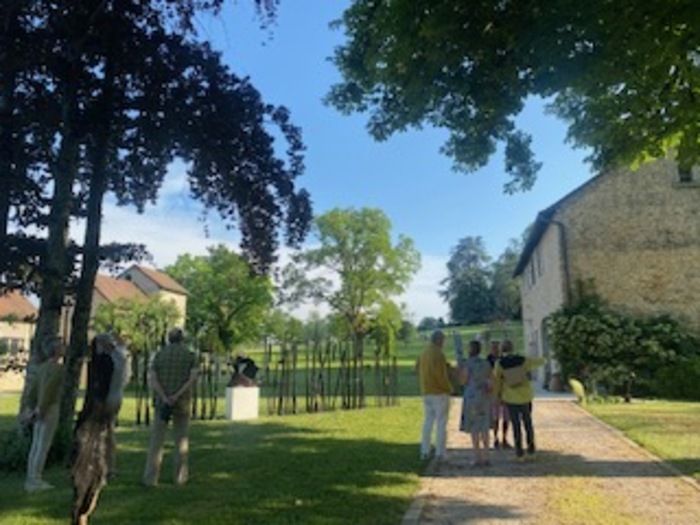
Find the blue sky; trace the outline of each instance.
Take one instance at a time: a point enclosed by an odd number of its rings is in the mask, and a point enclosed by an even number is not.
[[[482,235],[490,253],[495,256],[535,218],[535,214],[590,177],[590,168],[584,162],[585,152],[565,144],[565,124],[554,117],[545,114],[543,101],[531,100],[517,120],[523,129],[533,134],[535,154],[544,165],[533,191],[512,196],[503,194],[502,187],[507,180],[499,154],[484,168],[473,174],[453,173],[450,160],[438,152],[446,136],[444,130],[426,129],[400,134],[383,143],[374,142],[365,129],[366,115],[344,116],[323,104],[322,99],[339,75],[328,58],[343,39],[342,31],[330,30],[329,23],[340,16],[348,1],[282,0],[275,26],[261,30],[250,1],[244,0],[227,5],[220,18],[199,20],[201,35],[211,41],[238,75],[250,77],[267,102],[285,105],[291,110],[294,122],[302,127],[307,148],[306,173],[298,182],[310,191],[317,215],[335,207],[381,207],[393,222],[395,232],[411,236],[423,257],[424,267],[403,299],[416,318],[428,315],[445,315],[447,309],[436,296],[450,249],[462,236]],[[136,235],[151,248],[157,265],[170,264],[178,253],[198,253],[214,242],[235,242],[235,233],[227,232],[211,217],[211,238],[204,238],[198,208],[189,200],[182,166],[174,167],[158,205],[148,210],[145,217],[136,217],[132,211],[109,206],[106,211],[105,240],[119,240]]]

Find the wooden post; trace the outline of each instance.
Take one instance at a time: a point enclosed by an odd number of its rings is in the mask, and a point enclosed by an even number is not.
[[[291,373],[292,375],[291,379],[292,401],[292,413],[295,414],[297,413],[297,407],[296,386],[297,364],[297,353],[298,351],[297,344],[293,343],[291,351],[292,351],[292,369]]]
[[[307,340],[305,343],[305,408],[307,413],[311,412],[311,406],[310,373],[310,358],[309,351],[310,353],[309,344]]]

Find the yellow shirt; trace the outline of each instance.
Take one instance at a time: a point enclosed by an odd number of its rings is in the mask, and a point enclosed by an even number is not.
[[[418,362],[418,370],[421,393],[424,395],[448,395],[452,393],[452,387],[448,375],[448,365],[442,349],[430,345],[420,356]]]
[[[531,381],[527,380],[515,386],[510,386],[505,383],[503,375],[503,369],[499,359],[494,369],[494,389],[498,397],[506,404],[526,404],[531,402],[534,397],[534,392]],[[525,357],[522,365],[528,372],[544,364],[545,358],[537,358]]]

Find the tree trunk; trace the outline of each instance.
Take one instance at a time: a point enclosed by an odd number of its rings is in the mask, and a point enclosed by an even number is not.
[[[70,336],[70,345],[65,361],[65,376],[64,391],[61,403],[60,426],[70,425],[74,414],[82,367],[88,351],[88,335],[91,317],[94,282],[99,268],[99,256],[103,199],[107,184],[106,175],[107,137],[100,138],[101,144],[97,147],[94,169],[90,185],[87,210],[87,221],[83,247],[82,268],[76,292]]]
[[[68,228],[73,202],[73,186],[77,173],[79,141],[73,125],[73,119],[76,106],[76,85],[71,82],[66,82],[62,107],[63,132],[57,161],[53,174],[54,186],[48,221],[48,234],[46,249],[41,258],[40,266],[41,284],[39,313],[36,326],[35,336],[31,346],[29,362],[27,366],[25,382],[20,404],[20,412],[26,407],[28,392],[33,382],[37,364],[41,359],[41,341],[59,334],[60,322],[64,301],[66,280],[70,272],[68,248]]]
[[[108,180],[107,169],[112,122],[115,74],[113,61],[108,58],[105,64],[105,74],[101,99],[99,103],[100,113],[104,119],[100,126],[101,132],[96,138],[95,148],[92,157],[92,168],[87,207],[86,227],[83,245],[81,274],[77,285],[70,337],[69,350],[66,357],[64,390],[60,410],[60,427],[67,428],[72,422],[79,387],[81,370],[88,351],[88,340],[91,317],[94,285],[100,262],[100,245],[103,199],[107,188]]]

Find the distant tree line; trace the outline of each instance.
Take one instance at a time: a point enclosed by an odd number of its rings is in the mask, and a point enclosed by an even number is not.
[[[467,236],[459,241],[452,251],[447,265],[448,275],[442,282],[444,288],[438,293],[448,303],[451,323],[470,324],[517,319],[521,317],[521,304],[519,286],[517,280],[513,278],[513,273],[523,247],[523,240],[512,239],[502,253],[493,261],[487,253],[481,236]]]

